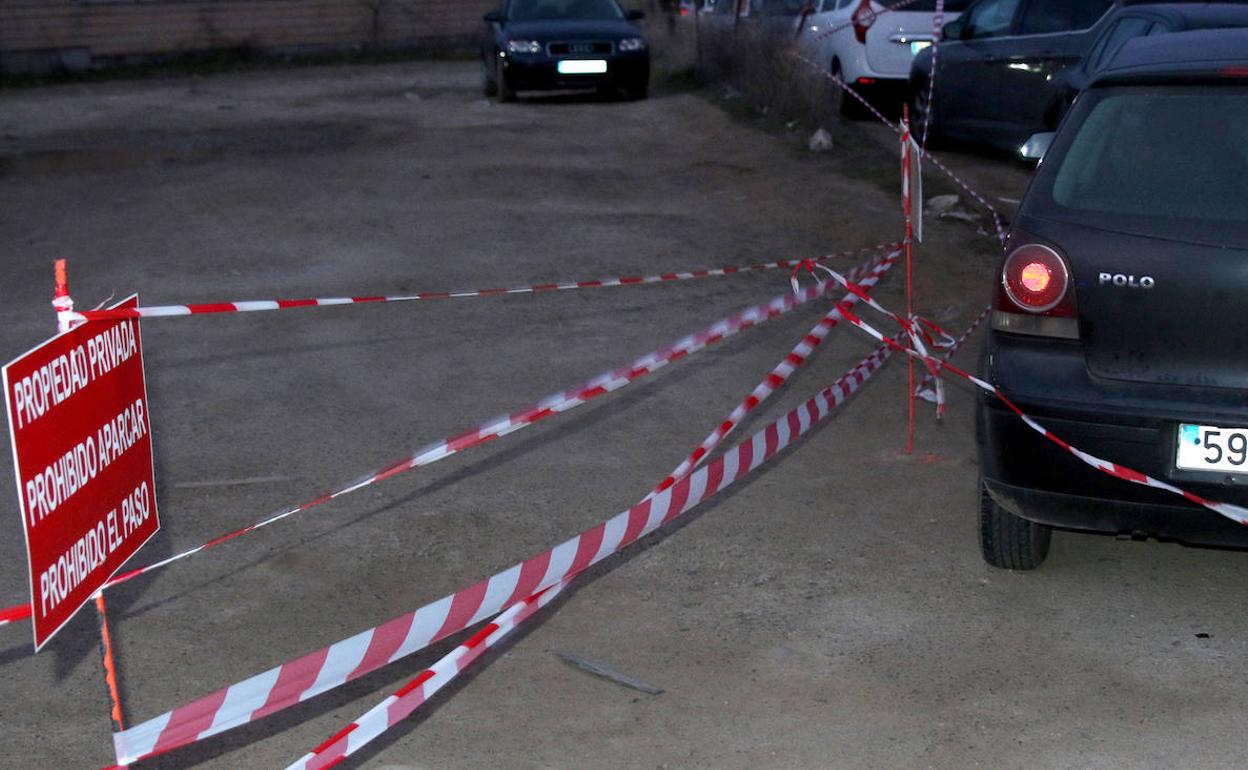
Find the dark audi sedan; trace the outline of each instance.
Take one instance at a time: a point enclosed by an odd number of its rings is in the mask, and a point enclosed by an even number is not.
[[[1214,500],[1248,506],[1248,176],[1248,29],[1191,31],[1130,40],[1112,57],[1076,102],[1056,135],[1034,136],[1028,144],[1037,148],[1051,140],[1016,216],[995,291],[994,311],[980,366],[982,376],[1053,433],[1082,450]],[[1096,471],[1034,432],[991,395],[977,404],[977,431],[981,476],[979,527],[982,554],[994,566],[1015,569],[1036,568],[1047,555],[1052,526],[1167,538],[1189,543],[1245,545],[1248,529],[1168,492],[1136,485]]]
[[[630,22],[643,18],[641,11],[625,11],[616,0],[507,0],[501,9],[484,14],[489,29],[481,48],[484,90],[487,95],[497,95],[502,101],[512,101],[519,90],[546,90],[572,88],[597,88],[604,93],[623,88],[633,100],[647,96],[650,67],[649,47],[640,30]]]

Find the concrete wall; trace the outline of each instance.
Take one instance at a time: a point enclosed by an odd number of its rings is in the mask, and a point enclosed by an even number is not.
[[[465,42],[478,32],[481,14],[497,5],[496,0],[0,0],[0,73],[79,70],[121,62],[142,61],[217,50],[244,48],[276,53],[343,50],[365,46],[388,48]]]

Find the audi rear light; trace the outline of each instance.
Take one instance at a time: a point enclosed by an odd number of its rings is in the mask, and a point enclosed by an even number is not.
[[[851,20],[856,39],[861,44],[866,44],[866,36],[869,29],[875,22],[877,15],[871,4],[871,0],[862,0],[851,16]]]
[[[1076,307],[1071,275],[1066,259],[1052,247],[1036,243],[1024,243],[1011,251],[1002,266],[992,320],[993,328],[1001,331],[1038,336],[1078,339],[1079,335]]]

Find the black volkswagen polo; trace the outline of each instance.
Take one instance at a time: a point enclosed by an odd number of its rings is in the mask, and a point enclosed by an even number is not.
[[[1052,141],[1019,208],[995,290],[994,310],[980,372],[1045,427],[1075,447],[1211,499],[1248,506],[1248,175],[1248,29],[1184,32],[1126,42],[1074,104],[1056,136],[1033,136],[1032,147]],[[993,396],[978,404],[977,428],[981,476],[979,530],[982,554],[993,566],[1032,569],[1047,556],[1052,526],[1165,537],[1193,543],[1245,545],[1248,529],[1168,492],[1132,484],[1098,472],[1028,428]]]
[[[571,88],[596,88],[603,92],[624,88],[633,99],[645,98],[648,90],[650,63],[648,43],[638,28],[630,23],[644,17],[641,11],[625,11],[616,0],[506,0],[501,9],[485,14],[488,30],[481,49],[485,95],[497,95],[502,101],[512,101],[519,90],[545,90]]]

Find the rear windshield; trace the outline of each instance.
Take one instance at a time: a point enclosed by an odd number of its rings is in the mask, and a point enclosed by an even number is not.
[[[1039,168],[1022,213],[1073,223],[1157,237],[1248,246],[1248,87],[1207,85],[1094,88],[1076,102],[1074,114]]]
[[[568,19],[599,20],[616,20],[624,18],[616,0],[511,0],[508,6],[508,19],[512,21],[534,21]]]

